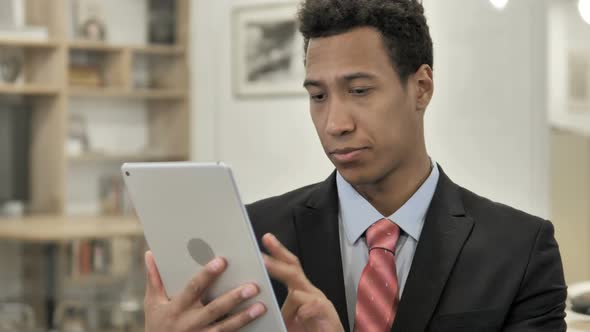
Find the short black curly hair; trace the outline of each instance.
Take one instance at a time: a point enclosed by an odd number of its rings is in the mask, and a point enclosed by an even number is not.
[[[433,68],[433,47],[428,25],[424,13],[423,5],[417,0],[305,0],[300,6],[298,13],[299,28],[304,38],[304,47],[306,52],[311,38],[318,38],[331,36],[344,33],[358,27],[372,27],[380,31],[383,37],[384,45],[388,52],[392,65],[399,75],[402,82],[406,83],[409,76],[414,73],[425,63]]]

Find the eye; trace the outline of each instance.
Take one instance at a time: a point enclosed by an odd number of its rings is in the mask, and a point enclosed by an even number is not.
[[[350,94],[357,96],[364,96],[368,94],[371,89],[369,88],[351,88],[349,91]]]
[[[314,102],[321,102],[325,100],[326,98],[326,94],[314,94],[310,95],[310,97]]]

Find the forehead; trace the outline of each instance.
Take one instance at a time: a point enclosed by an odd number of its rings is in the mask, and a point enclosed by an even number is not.
[[[379,76],[395,73],[392,66],[387,52],[384,46],[381,33],[376,29],[368,27],[363,27],[354,29],[350,31],[332,36],[319,38],[312,38],[309,43],[306,56],[306,70],[308,78],[315,79],[328,79],[333,76],[340,76],[348,74],[352,72],[366,72],[375,74]]]

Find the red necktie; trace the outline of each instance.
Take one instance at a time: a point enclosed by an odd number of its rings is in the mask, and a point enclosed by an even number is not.
[[[370,227],[366,232],[366,238],[369,249],[369,259],[362,273],[358,287],[355,320],[355,332],[383,332],[390,331],[394,320],[399,302],[398,282],[395,261],[395,247],[398,240],[400,231],[399,227],[388,219],[382,219]]]

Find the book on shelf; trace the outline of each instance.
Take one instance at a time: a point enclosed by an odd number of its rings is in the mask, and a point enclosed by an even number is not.
[[[93,275],[105,275],[111,273],[112,247],[108,240],[73,240],[68,249],[69,257],[69,275],[73,278],[87,277]]]
[[[120,174],[116,173],[114,174],[108,174],[101,176],[99,180],[100,196],[100,207],[102,215],[120,215],[129,216],[135,214],[124,186],[123,180]]]
[[[99,68],[95,66],[89,65],[78,65],[70,64],[68,72],[69,82],[71,86],[86,87],[99,87],[103,86],[103,81],[101,73]]]

